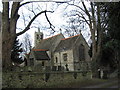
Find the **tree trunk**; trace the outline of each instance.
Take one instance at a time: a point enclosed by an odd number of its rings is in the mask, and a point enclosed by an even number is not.
[[[2,21],[2,61],[3,71],[9,70],[12,65],[11,55],[11,51],[14,44],[14,42],[16,35],[16,24],[19,17],[18,12],[16,12],[19,4],[18,2],[14,2],[12,7],[11,16],[9,16],[9,2],[3,2],[3,6]],[[12,18],[9,18],[10,17]]]
[[[98,2],[97,4],[97,16],[98,20],[97,20],[98,22],[97,27],[98,35],[98,39],[97,43],[98,41],[97,46],[97,54],[96,58],[98,61],[98,63],[101,59],[102,55],[102,41],[103,35],[103,31],[101,27],[100,14],[100,7]]]
[[[10,59],[11,53],[10,55],[11,50],[10,52],[11,46],[9,45],[10,41],[10,38],[9,31],[10,33],[9,28],[9,3],[7,2],[3,2],[3,7],[2,20],[2,61],[3,69],[9,67],[11,63]]]
[[[95,12],[95,8],[93,6],[93,2],[91,2],[92,15],[91,20],[91,35],[92,39],[91,37],[92,41],[92,60],[94,61],[96,58],[96,51],[97,53],[96,49],[97,51],[96,46],[97,48],[96,43],[96,35],[95,34],[97,29],[96,22]]]
[[[98,68],[100,68],[99,64],[101,63],[99,61],[101,60],[102,52],[101,54],[102,42],[102,37],[103,35],[101,26],[100,15],[100,10],[99,3],[97,3],[97,13],[95,18],[95,13],[94,12],[95,8],[93,8],[93,3],[91,3],[92,15],[92,26],[93,30],[91,31],[92,41],[93,42],[92,45],[92,54],[93,68],[93,73],[95,77],[98,77],[98,70],[97,72]],[[96,18],[97,16],[97,20]],[[96,33],[97,31],[97,35]]]

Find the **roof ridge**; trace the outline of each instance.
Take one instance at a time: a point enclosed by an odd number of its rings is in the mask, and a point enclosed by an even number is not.
[[[49,49],[31,49],[34,51],[47,51]]]
[[[80,35],[79,33],[78,35],[67,37],[69,38],[60,39],[63,40],[64,40],[72,38]]]
[[[58,34],[57,34],[53,36],[43,39],[44,40],[46,40],[59,35],[62,33]]]

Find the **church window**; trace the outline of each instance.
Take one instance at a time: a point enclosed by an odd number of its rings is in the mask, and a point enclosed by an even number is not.
[[[58,63],[58,58],[56,56],[56,63]]]
[[[44,62],[42,62],[42,66],[44,66]]]
[[[67,53],[64,53],[63,56],[63,60],[66,61],[67,61]]]
[[[40,37],[40,39],[43,39],[43,34],[41,34]]]
[[[81,61],[85,60],[85,48],[83,44],[82,43],[79,47],[79,58]]]
[[[37,33],[37,39],[39,39],[39,35]]]

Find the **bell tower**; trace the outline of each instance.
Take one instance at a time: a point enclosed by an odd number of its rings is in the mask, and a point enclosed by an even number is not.
[[[44,33],[40,32],[40,28],[38,28],[38,32],[35,32],[34,42],[35,48],[39,43],[40,45],[40,42],[43,38],[43,34]]]

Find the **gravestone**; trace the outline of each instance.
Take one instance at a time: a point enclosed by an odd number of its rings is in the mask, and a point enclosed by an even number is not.
[[[57,66],[52,66],[52,71],[57,71]]]
[[[46,66],[45,68],[45,72],[46,71],[44,75],[45,75],[44,78],[45,81],[47,82],[50,76],[50,73],[49,73],[51,70],[51,66]]]
[[[50,66],[46,66],[45,69],[46,73],[47,72],[51,71],[51,67]]]
[[[58,71],[62,71],[62,66],[58,66]]]

